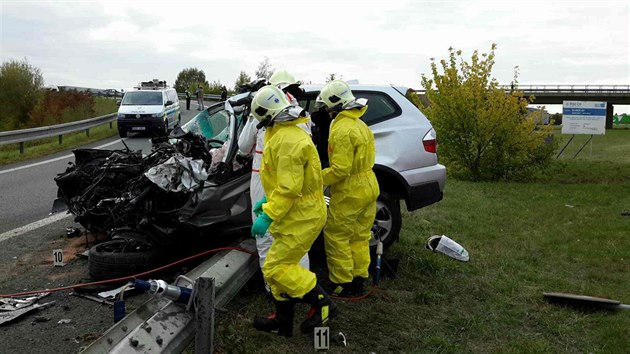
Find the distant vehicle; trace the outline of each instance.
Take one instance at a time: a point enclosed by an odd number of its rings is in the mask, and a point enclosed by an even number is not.
[[[107,90],[103,90],[103,95],[106,97],[122,97],[123,94],[124,93],[115,89],[105,89]]]
[[[137,89],[133,91],[127,91],[124,95],[118,111],[118,129],[120,137],[126,137],[129,132],[144,132],[155,133],[159,135],[166,135],[177,125],[181,122],[181,113],[178,96],[175,89],[167,87],[164,81],[155,80],[141,83]]]

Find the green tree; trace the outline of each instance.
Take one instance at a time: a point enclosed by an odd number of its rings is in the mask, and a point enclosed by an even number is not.
[[[271,66],[269,58],[265,56],[263,60],[260,63],[256,71],[255,72],[255,77],[258,78],[263,78],[268,81],[271,76],[273,75],[274,71],[273,67]]]
[[[208,94],[220,94],[222,90],[223,84],[219,81],[214,81],[210,83],[206,91]]]
[[[433,58],[431,64],[432,78],[422,75],[422,84],[425,89],[429,105],[421,109],[431,121],[436,130],[440,146],[440,156],[454,176],[474,180],[487,180],[524,178],[537,169],[545,167],[551,160],[554,147],[550,125],[544,126],[535,124],[538,119],[526,119],[527,106],[533,99],[524,98],[522,91],[518,90],[518,71],[516,67],[511,92],[506,92],[491,75],[494,63],[496,44],[492,44],[490,53],[480,54],[475,50],[469,62],[464,59],[460,50],[449,49],[449,58],[440,60],[439,65],[443,72],[438,72],[438,65]]]
[[[562,113],[554,113],[556,114],[552,114],[551,117],[550,117],[553,122],[554,125],[561,125],[562,123]]]
[[[28,126],[29,120],[29,114],[41,99],[43,93],[42,88],[44,81],[40,69],[29,64],[27,60],[23,59],[22,61],[12,60],[3,63],[0,69],[0,105],[3,109],[2,117],[0,119],[0,131],[24,128]]]
[[[207,90],[209,85],[206,79],[204,71],[196,68],[188,68],[181,70],[176,79],[174,87],[177,92],[183,92],[187,90],[194,90],[200,85],[204,86],[204,90]]]
[[[244,84],[248,83],[252,81],[251,78],[246,72],[242,71],[241,71],[238,76],[236,81],[235,84],[234,88],[236,92],[239,92],[239,87]]]

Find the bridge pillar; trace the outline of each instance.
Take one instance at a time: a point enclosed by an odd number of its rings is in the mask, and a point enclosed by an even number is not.
[[[612,129],[613,127],[613,114],[614,108],[612,103],[607,103],[606,119],[605,128],[608,129]]]

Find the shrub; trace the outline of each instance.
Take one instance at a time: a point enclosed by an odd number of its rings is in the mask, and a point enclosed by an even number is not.
[[[94,102],[94,98],[84,93],[74,92],[60,92],[48,91],[43,94],[43,98],[39,104],[34,108],[30,115],[29,127],[35,127],[51,125],[90,118],[94,116],[93,108]]]
[[[551,160],[554,149],[553,139],[546,139],[552,135],[551,126],[536,125],[537,119],[526,119],[527,106],[530,102],[517,87],[518,72],[516,69],[511,92],[505,92],[491,75],[495,54],[496,45],[493,44],[490,54],[474,52],[469,63],[462,56],[461,52],[449,47],[449,59],[439,61],[443,73],[438,73],[438,66],[432,58],[431,64],[432,78],[422,75],[422,84],[425,89],[429,105],[421,109],[431,121],[436,130],[440,145],[440,157],[448,166],[450,174],[455,177],[473,180],[488,180],[526,178],[537,169],[544,168]]]
[[[29,124],[30,119],[29,114],[41,99],[41,89],[44,81],[40,69],[31,65],[25,59],[21,61],[13,60],[3,63],[0,69],[0,105],[3,109],[2,117],[0,120],[0,130],[9,130],[26,128]]]

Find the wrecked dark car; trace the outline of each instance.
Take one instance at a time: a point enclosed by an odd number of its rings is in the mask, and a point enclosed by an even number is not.
[[[237,156],[237,137],[243,126],[248,113],[248,94],[244,94],[241,101],[221,102],[200,113],[185,125],[174,129],[169,136],[152,139],[152,151],[144,156],[141,151],[84,149],[74,150],[75,162],[55,178],[58,188],[58,199],[64,203],[77,222],[93,233],[106,234],[110,240],[97,245],[90,250],[89,265],[91,277],[98,279],[133,274],[165,261],[165,251],[172,253],[186,244],[199,244],[216,239],[215,235],[227,235],[247,230],[251,227],[249,184],[251,170],[251,159]]]

